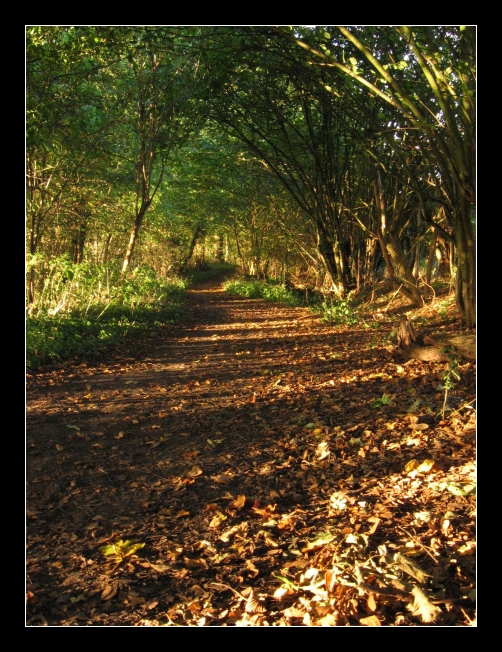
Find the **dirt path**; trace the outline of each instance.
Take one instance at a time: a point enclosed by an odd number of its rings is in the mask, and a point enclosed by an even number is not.
[[[308,565],[308,554],[300,549],[330,522],[329,498],[337,488],[356,493],[373,487],[373,503],[381,504],[375,483],[384,481],[396,463],[400,470],[418,451],[379,452],[369,466],[356,450],[335,442],[337,432],[368,441],[368,454],[379,439],[393,437],[383,424],[403,417],[403,402],[410,403],[411,379],[396,379],[396,367],[381,344],[369,349],[371,334],[353,330],[337,331],[323,325],[306,309],[278,307],[267,303],[228,296],[214,280],[189,292],[190,319],[185,326],[169,330],[160,338],[129,346],[122,355],[96,365],[69,366],[29,376],[27,382],[27,621],[29,625],[246,624],[301,624],[299,612],[284,616],[290,602],[277,606],[273,593],[280,585],[273,573]],[[127,555],[105,556],[100,548],[122,540],[145,545]],[[367,402],[387,392],[395,397],[383,420]],[[341,532],[359,531],[353,516],[341,512],[335,524]],[[455,459],[455,440],[441,449],[442,466]],[[437,391],[425,385],[417,371],[421,392],[438,405]],[[397,501],[391,509],[408,519],[410,506],[401,507]],[[458,509],[467,518],[469,504],[458,499]],[[335,434],[329,449],[322,437]],[[464,376],[468,393],[475,381]],[[386,622],[387,612],[382,604],[380,621]]]

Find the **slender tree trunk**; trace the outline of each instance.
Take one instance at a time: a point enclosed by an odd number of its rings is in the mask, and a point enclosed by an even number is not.
[[[476,325],[476,262],[474,237],[470,217],[470,210],[471,206],[465,198],[461,196],[460,203],[460,212],[455,223],[455,231],[457,254],[458,259],[456,279],[456,300],[464,323],[467,328],[474,328]]]
[[[103,264],[106,265],[108,261],[109,250],[112,238],[112,234],[108,234],[105,241],[105,245],[103,255]]]
[[[180,271],[184,271],[192,258],[198,239],[203,235],[203,230],[201,226],[197,225],[193,234],[189,248],[188,254],[183,261],[180,266]]]
[[[140,209],[136,216],[135,221],[130,237],[122,267],[121,275],[124,276],[131,262],[134,250],[137,240],[140,229],[143,222],[144,217],[148,207],[148,204],[144,203],[140,208]]]
[[[431,242],[429,252],[426,269],[426,282],[429,286],[431,284],[432,274],[433,265],[435,256],[438,233],[436,229],[433,229],[433,233]]]
[[[415,262],[413,270],[413,276],[418,280],[420,273],[420,266],[421,244],[421,207],[419,206],[417,210],[417,235],[415,251]]]
[[[331,279],[335,292],[341,296],[343,296],[344,292],[343,278],[339,276],[334,256],[333,245],[319,220],[317,223],[317,247],[323,263],[326,270]]]
[[[72,253],[73,263],[77,264],[82,262],[87,231],[87,214],[85,205],[79,206],[79,223],[76,231],[72,239]]]
[[[224,261],[224,236],[223,234],[219,234],[215,237],[217,237],[216,248],[216,253],[215,257],[216,259],[219,263],[223,263]]]

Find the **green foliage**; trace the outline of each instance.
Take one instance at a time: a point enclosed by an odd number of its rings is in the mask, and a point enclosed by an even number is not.
[[[279,303],[290,306],[296,306],[303,305],[302,300],[294,294],[283,285],[271,285],[262,281],[230,280],[224,284],[224,290],[232,294],[235,294],[249,298],[261,298],[270,301]]]
[[[381,397],[376,399],[371,403],[371,407],[373,408],[377,408],[388,405],[391,403],[391,399],[385,392]]]
[[[182,275],[190,284],[204,281],[227,272],[231,272],[235,270],[235,265],[230,263],[212,263],[207,270],[195,271],[187,273]]]
[[[441,413],[444,421],[447,402],[448,394],[455,386],[454,381],[460,380],[460,374],[458,368],[458,360],[453,349],[447,346],[442,349],[442,353],[446,354],[449,359],[445,369],[442,374],[442,379],[443,383],[442,386],[444,390],[444,399]]]
[[[321,312],[323,321],[331,324],[343,326],[348,326],[357,324],[359,322],[359,318],[355,310],[350,304],[349,300],[340,300],[329,304],[324,303],[321,308]]]
[[[26,348],[27,366],[34,370],[43,363],[68,359],[95,359],[124,342],[125,338],[149,334],[159,327],[177,322],[183,313],[183,294],[188,282],[182,279],[166,279],[158,276],[149,268],[137,268],[122,280],[117,272],[108,268],[92,267],[83,264],[73,265],[65,257],[50,262],[50,273],[46,279],[44,290],[36,307],[27,317],[26,328]]]

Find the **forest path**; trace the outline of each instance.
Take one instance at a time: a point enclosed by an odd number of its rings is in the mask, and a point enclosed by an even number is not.
[[[375,346],[375,336],[358,328],[334,330],[304,308],[290,308],[229,295],[222,290],[221,280],[211,280],[188,291],[189,316],[184,325],[168,329],[156,338],[127,345],[122,353],[98,364],[67,366],[28,376],[27,384],[27,623],[55,625],[214,624],[233,624],[243,618],[298,623],[298,616],[283,616],[284,605],[264,615],[261,608],[244,610],[244,604],[234,591],[270,597],[278,584],[272,573],[280,571],[284,564],[308,563],[297,550],[329,522],[329,497],[337,489],[360,492],[367,486],[376,502],[393,467],[401,468],[418,451],[390,452],[364,459],[380,440],[393,438],[382,422],[398,421],[410,399],[411,378],[396,379],[396,366],[381,343]],[[105,557],[100,548],[123,539],[144,545],[131,556]],[[341,442],[329,437],[344,432],[368,442],[365,455]],[[383,417],[367,403],[386,392],[395,398]],[[336,524],[344,538],[356,522],[348,509],[337,517]],[[416,374],[422,396],[435,390],[423,386],[421,374]]]

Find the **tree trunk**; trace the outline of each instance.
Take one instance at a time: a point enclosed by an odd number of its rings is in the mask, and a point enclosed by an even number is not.
[[[203,235],[203,230],[201,226],[197,225],[193,234],[188,253],[184,260],[179,267],[180,271],[184,271],[192,258],[194,251],[195,247],[200,236]]]
[[[83,259],[84,248],[87,232],[87,214],[85,206],[85,202],[79,206],[78,211],[79,222],[76,231],[73,236],[72,241],[72,253],[73,263],[76,264],[81,263]]]
[[[417,282],[413,275],[412,271],[405,258],[404,252],[399,238],[393,230],[387,227],[387,222],[385,202],[379,169],[376,169],[375,190],[375,195],[378,211],[378,224],[377,233],[384,258],[389,274],[394,286],[417,307],[423,307],[423,299],[419,290]]]
[[[322,226],[318,222],[317,227],[317,247],[323,263],[327,272],[331,279],[335,292],[341,296],[343,296],[345,289],[343,283],[343,279],[339,277],[333,253],[333,247],[326,234]]]
[[[135,221],[130,237],[122,267],[121,275],[124,276],[131,262],[135,246],[138,236],[146,211],[148,207],[148,204],[143,204],[140,209],[136,216]]]
[[[426,282],[429,286],[431,284],[432,274],[433,265],[435,256],[437,239],[438,237],[438,233],[436,229],[433,229],[433,233],[427,262],[426,271]]]
[[[418,280],[420,273],[420,266],[421,244],[421,207],[419,206],[417,210],[417,234],[415,252],[415,262],[413,270],[413,276]]]
[[[105,241],[105,246],[103,254],[103,264],[106,265],[108,261],[109,249],[112,238],[112,234],[108,234]]]
[[[217,234],[216,239],[217,237],[215,259],[216,257],[217,262],[222,263],[224,262],[224,235],[222,234]]]
[[[470,217],[470,205],[466,199],[462,197],[460,200],[460,214],[455,222],[455,233],[458,261],[455,287],[456,291],[456,301],[464,323],[467,328],[474,328],[476,325],[476,289],[475,285],[476,281],[476,261],[474,237]]]

